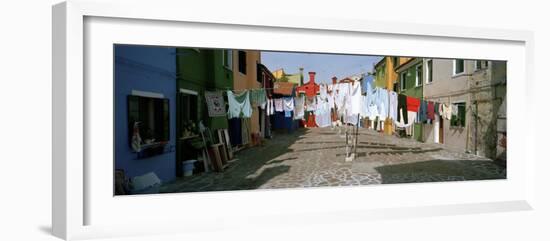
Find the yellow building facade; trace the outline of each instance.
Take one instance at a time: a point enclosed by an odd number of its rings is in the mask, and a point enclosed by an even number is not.
[[[395,87],[398,82],[398,75],[396,71],[395,72],[396,68],[410,60],[411,58],[404,57],[388,56],[384,56],[375,66],[376,76],[374,84],[376,87],[383,88],[389,90],[395,90]],[[387,134],[392,134],[394,129],[393,126],[393,121],[388,117],[384,122],[384,132]]]

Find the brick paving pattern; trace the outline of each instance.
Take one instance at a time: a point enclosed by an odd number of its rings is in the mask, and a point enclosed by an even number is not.
[[[453,150],[443,145],[418,142],[410,139],[384,135],[369,129],[359,129],[357,156],[352,162],[345,162],[345,136],[343,129],[319,128],[300,129],[291,134],[275,134],[274,138],[267,140],[260,146],[249,148],[236,153],[236,160],[222,173],[204,173],[179,179],[162,187],[160,192],[185,192],[239,190],[274,188],[296,188],[401,183],[502,179],[506,177],[506,169],[485,158]]]

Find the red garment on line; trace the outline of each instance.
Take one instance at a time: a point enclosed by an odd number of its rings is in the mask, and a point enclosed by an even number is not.
[[[317,125],[315,119],[315,115],[313,114],[311,114],[308,116],[307,125],[308,128],[317,127]]]
[[[435,116],[433,115],[435,115],[434,110],[435,110],[434,106],[434,102],[429,101],[428,103],[427,110],[427,115],[428,119],[433,120],[434,120]]]
[[[420,105],[420,99],[408,96],[407,97],[407,110],[410,111],[414,112],[418,112]]]

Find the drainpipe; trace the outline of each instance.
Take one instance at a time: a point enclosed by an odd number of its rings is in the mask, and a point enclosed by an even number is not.
[[[394,72],[394,67],[392,62],[391,57],[385,57],[386,59],[386,77],[386,88],[388,92],[388,104],[389,102],[389,97],[390,99],[389,91],[392,90],[393,86]],[[384,124],[384,133],[387,135],[392,135],[393,133],[393,124],[390,117],[389,116],[389,104],[388,106],[388,117],[385,119]]]
[[[475,108],[474,119],[475,123],[474,124],[474,154],[477,155],[478,155],[477,150],[478,141],[477,143],[478,135],[478,102],[476,101],[474,101]]]

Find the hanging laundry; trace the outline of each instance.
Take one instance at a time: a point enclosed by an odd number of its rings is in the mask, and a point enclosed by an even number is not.
[[[309,111],[315,111],[317,106],[316,101],[316,97],[306,97],[306,110]]]
[[[250,92],[246,91],[240,94],[235,94],[231,91],[227,91],[228,101],[229,106],[228,113],[227,112],[228,116],[229,119],[242,117],[249,118],[252,116],[252,109],[250,104],[249,93]]]
[[[317,107],[315,111],[315,121],[317,126],[320,127],[326,127],[330,126],[332,122],[331,119],[330,114],[330,110],[327,99],[321,96],[316,96],[317,102]]]
[[[242,140],[242,144],[246,144],[250,143],[251,139],[250,118],[241,118],[241,122]]]
[[[452,109],[449,105],[445,104],[442,104],[441,107],[442,115],[445,119],[450,120],[452,116]]]
[[[327,89],[326,85],[322,84],[323,85],[319,85],[319,95],[324,96],[328,95],[327,94]]]
[[[334,96],[332,92],[330,92],[327,97],[328,99],[329,108],[332,110],[336,107],[335,106]]]
[[[372,120],[377,119],[375,118],[380,117],[380,115],[378,111],[378,106],[373,103],[374,104],[371,104],[368,108],[369,112],[370,116],[369,114],[369,119]]]
[[[369,117],[370,111],[369,112],[369,107],[367,103],[367,97],[368,96],[364,95],[362,97],[362,108],[361,117],[365,118],[368,117]]]
[[[205,91],[204,95],[206,100],[209,117],[219,117],[226,116],[225,102],[221,91]]]
[[[267,99],[266,106],[266,115],[270,116],[274,114],[274,103],[273,99]]]
[[[406,96],[407,100],[407,109],[408,111],[417,112],[419,111],[420,103],[420,99],[408,96]]]
[[[286,111],[294,111],[294,106],[295,108],[294,102],[294,98],[292,97],[283,97],[283,110]]]
[[[425,122],[427,119],[427,102],[425,100],[421,100],[418,114],[418,121],[421,122]]]
[[[304,118],[305,106],[305,97],[303,96],[299,96],[301,97],[294,97],[294,119],[302,119]]]
[[[411,135],[413,134],[414,126],[413,124],[417,118],[417,112],[411,111],[407,111],[408,119],[408,123],[409,123],[412,125],[408,125],[408,128],[407,126],[406,131],[407,135]]]
[[[458,115],[458,106],[456,104],[452,104],[451,107],[452,111],[452,115],[456,115],[454,116]]]
[[[274,104],[276,113],[277,112],[283,112],[283,99],[281,98],[276,98],[278,99],[274,99]]]
[[[252,106],[255,107],[261,106],[265,104],[266,100],[266,93],[265,89],[258,89],[256,90],[251,90],[250,93],[250,101]]]
[[[284,115],[287,119],[288,118],[292,117],[292,111],[284,110]]]
[[[440,104],[439,102],[435,102],[434,111],[435,114],[437,115],[441,115],[440,108]]]
[[[338,107],[338,114],[340,117],[344,117],[345,113],[350,113],[351,111],[351,100],[349,96],[351,92],[351,88],[349,83],[338,83],[337,87],[338,89],[338,96],[340,104],[341,105],[336,107]]]
[[[363,85],[363,93],[370,94],[368,93],[372,93],[373,89],[372,87],[373,85],[374,79],[368,76],[364,78]]]
[[[397,120],[398,114],[397,115],[398,105],[398,95],[397,93],[393,91],[389,91],[389,117],[393,120]]]
[[[362,93],[361,84],[358,80],[351,85],[350,102],[351,106],[351,110],[350,114],[355,115],[360,114],[362,109]]]
[[[397,119],[400,123],[402,120],[402,123],[407,124],[408,122],[408,114],[407,109],[408,111],[407,100],[407,96],[406,96],[402,94],[398,94],[398,117]]]
[[[231,144],[234,146],[241,145],[242,143],[242,134],[241,125],[242,127],[241,119],[237,118],[233,118],[228,120],[228,130]]]
[[[378,88],[376,88],[376,93],[375,100],[376,104],[378,107],[378,113],[380,120],[385,120],[388,116],[389,104],[389,100],[388,93],[386,89]]]
[[[435,106],[434,102],[430,101],[428,102],[427,111],[427,118],[430,120],[434,120],[435,118]]]
[[[415,123],[413,122],[408,122],[408,120],[404,118],[402,118],[398,121],[394,120],[393,122],[396,127],[399,128],[407,128]],[[399,116],[408,116],[408,114],[406,110],[406,108],[402,109],[399,109],[398,117]]]

